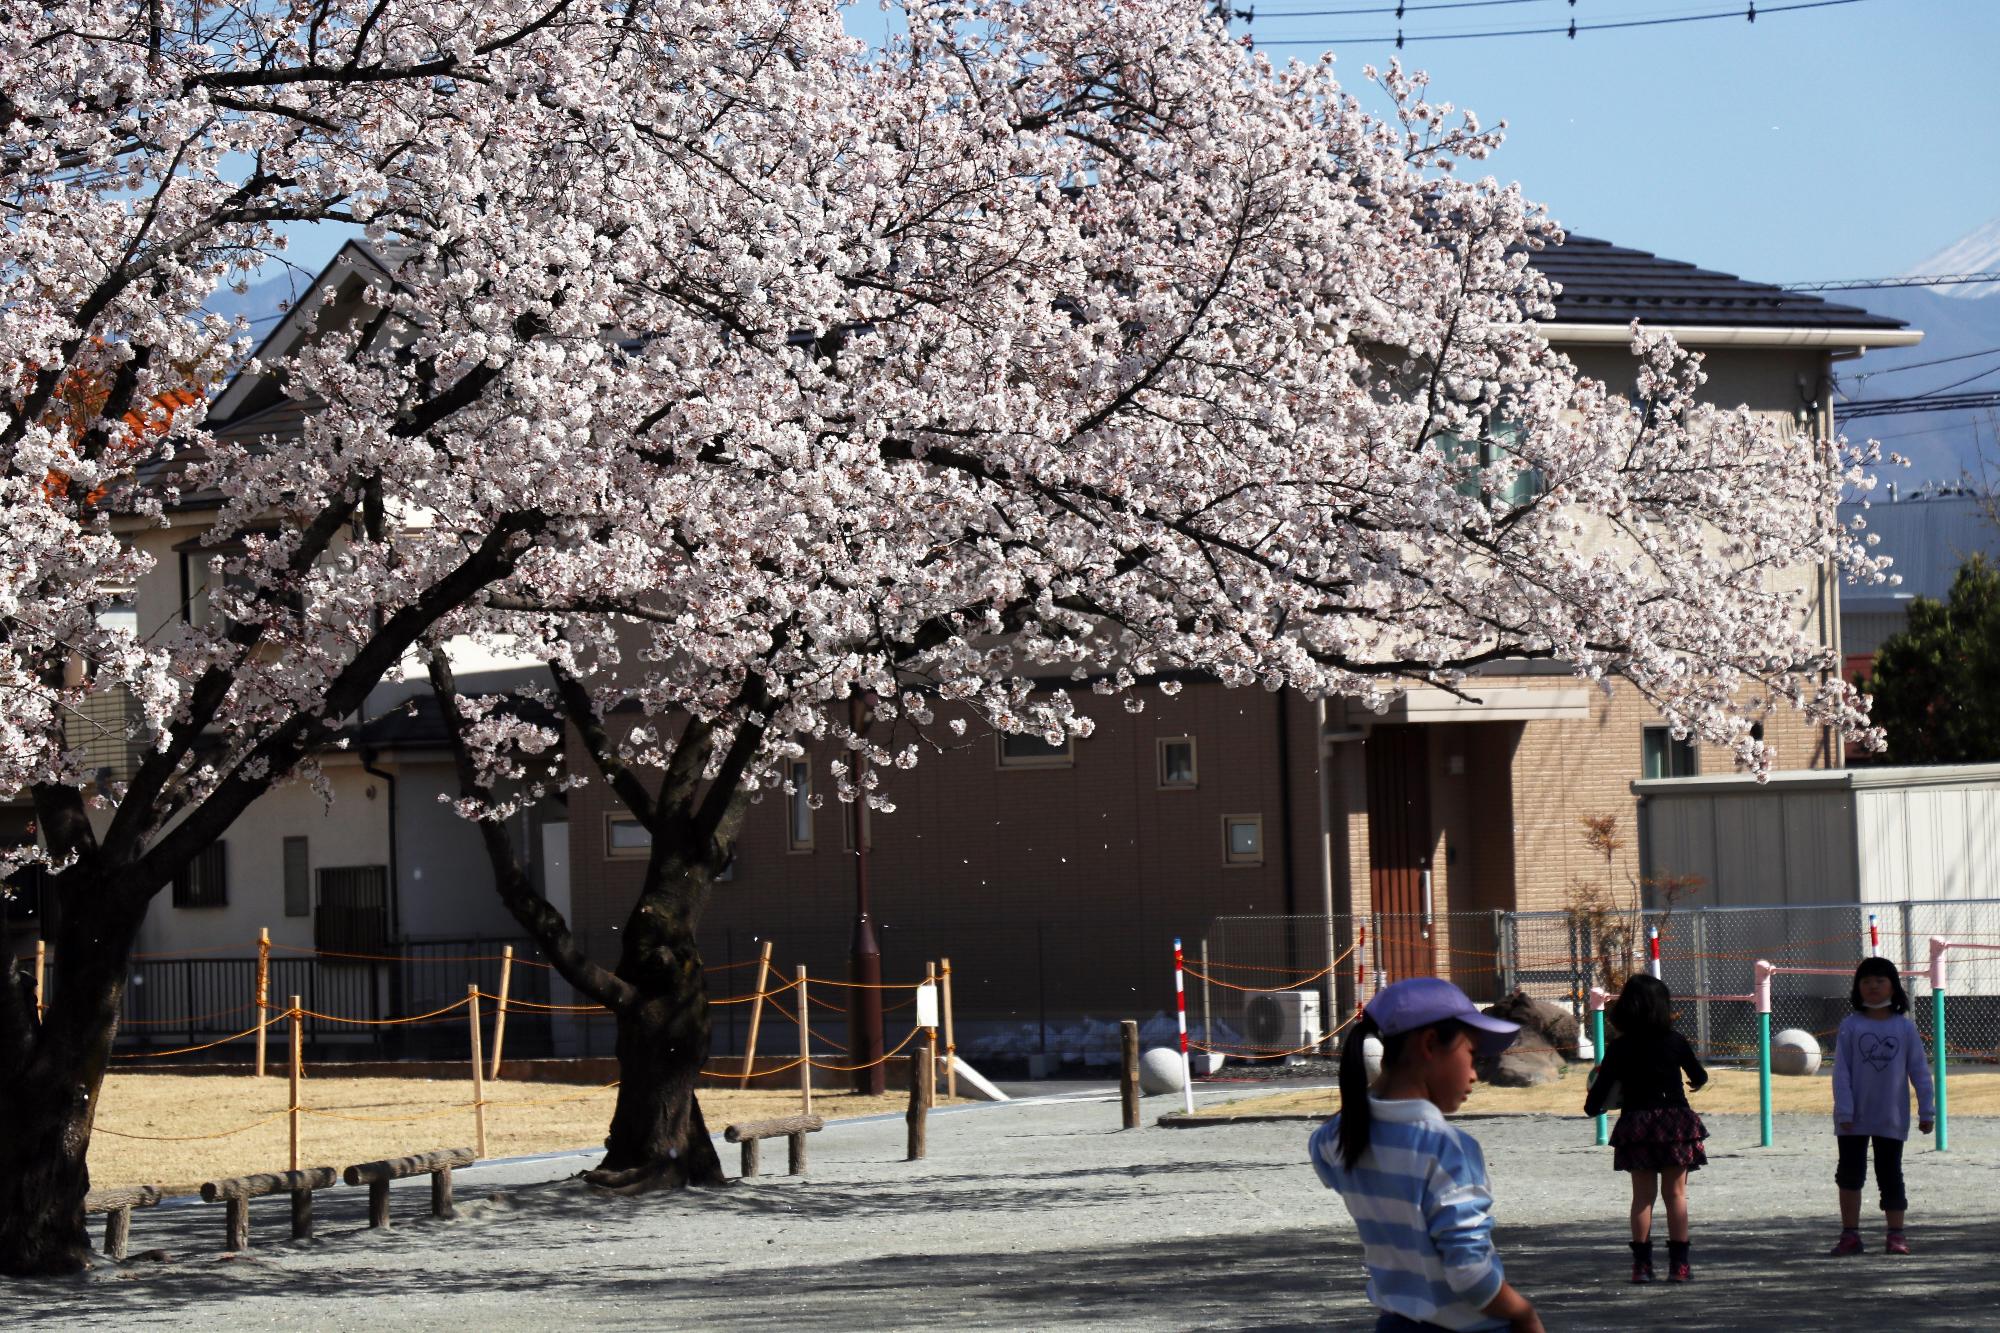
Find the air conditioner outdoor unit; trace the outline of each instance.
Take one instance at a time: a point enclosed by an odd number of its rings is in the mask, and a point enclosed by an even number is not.
[[[1277,1056],[1282,1053],[1297,1051],[1317,1043],[1323,1036],[1320,993],[1313,990],[1294,990],[1251,995],[1245,999],[1242,1017],[1245,1042],[1253,1048],[1253,1055]]]

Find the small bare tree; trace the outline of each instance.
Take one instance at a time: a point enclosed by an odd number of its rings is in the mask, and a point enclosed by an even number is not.
[[[1658,927],[1665,938],[1673,912],[1682,900],[1699,891],[1706,881],[1697,874],[1671,874],[1637,877],[1623,871],[1621,889],[1616,855],[1627,845],[1616,815],[1582,815],[1582,838],[1589,851],[1604,864],[1601,875],[1572,877],[1562,911],[1588,956],[1588,977],[1608,991],[1615,991],[1643,967],[1640,944],[1643,937],[1645,897],[1651,894],[1659,912]]]

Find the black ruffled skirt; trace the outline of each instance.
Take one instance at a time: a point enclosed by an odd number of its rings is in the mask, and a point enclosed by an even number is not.
[[[1623,1112],[1608,1139],[1614,1149],[1614,1169],[1621,1171],[1663,1172],[1673,1170],[1696,1171],[1707,1163],[1703,1141],[1708,1136],[1704,1123],[1691,1108],[1679,1107]]]

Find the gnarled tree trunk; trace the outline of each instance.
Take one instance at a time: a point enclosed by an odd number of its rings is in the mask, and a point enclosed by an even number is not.
[[[74,868],[52,879],[51,891],[64,901],[55,945],[56,968],[43,1022],[37,1023],[30,991],[19,985],[11,958],[0,1000],[0,1271],[7,1276],[58,1275],[91,1266],[92,1252],[85,1224],[84,1201],[90,1185],[87,1157],[98,1100],[108,1064],[138,921],[110,905],[103,881]]]
[[[601,1165],[587,1177],[595,1184],[629,1192],[726,1183],[724,1174],[699,1105],[696,1084],[710,1046],[709,1008],[694,930],[698,905],[706,897],[707,875],[669,862],[649,866],[649,879],[672,876],[668,883],[649,883],[627,923],[617,975],[639,993],[636,1002],[617,1008],[617,1053],[621,1082]]]

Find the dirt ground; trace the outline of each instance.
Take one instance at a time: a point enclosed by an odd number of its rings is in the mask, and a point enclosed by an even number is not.
[[[105,1082],[90,1154],[91,1180],[97,1186],[192,1183],[232,1175],[283,1169],[288,1165],[288,1083],[283,1077],[112,1075]],[[470,1079],[308,1078],[302,1083],[301,1164],[339,1166],[476,1142]],[[502,1158],[601,1144],[615,1098],[615,1088],[543,1083],[486,1083],[487,1157]],[[717,1134],[730,1122],[796,1113],[801,1108],[798,1091],[703,1089],[699,1095],[708,1126]],[[830,1120],[905,1110],[909,1095],[901,1090],[874,1098],[816,1089],[812,1110]]]
[[[1579,1066],[1571,1068],[1562,1080],[1535,1088],[1477,1087],[1463,1109],[1467,1114],[1551,1113],[1580,1115],[1587,1084]],[[1249,1114],[1331,1114],[1339,1108],[1337,1090],[1322,1087],[1273,1093],[1258,1093],[1200,1106],[1197,1115],[1222,1116]],[[1697,1113],[1756,1113],[1759,1109],[1758,1078],[1754,1071],[1712,1070],[1710,1083],[1689,1098]],[[1947,1089],[1949,1113],[1956,1116],[2000,1116],[2000,1073],[1951,1074]],[[1773,1077],[1772,1086],[1774,1112],[1832,1114],[1831,1078],[1815,1077]]]

